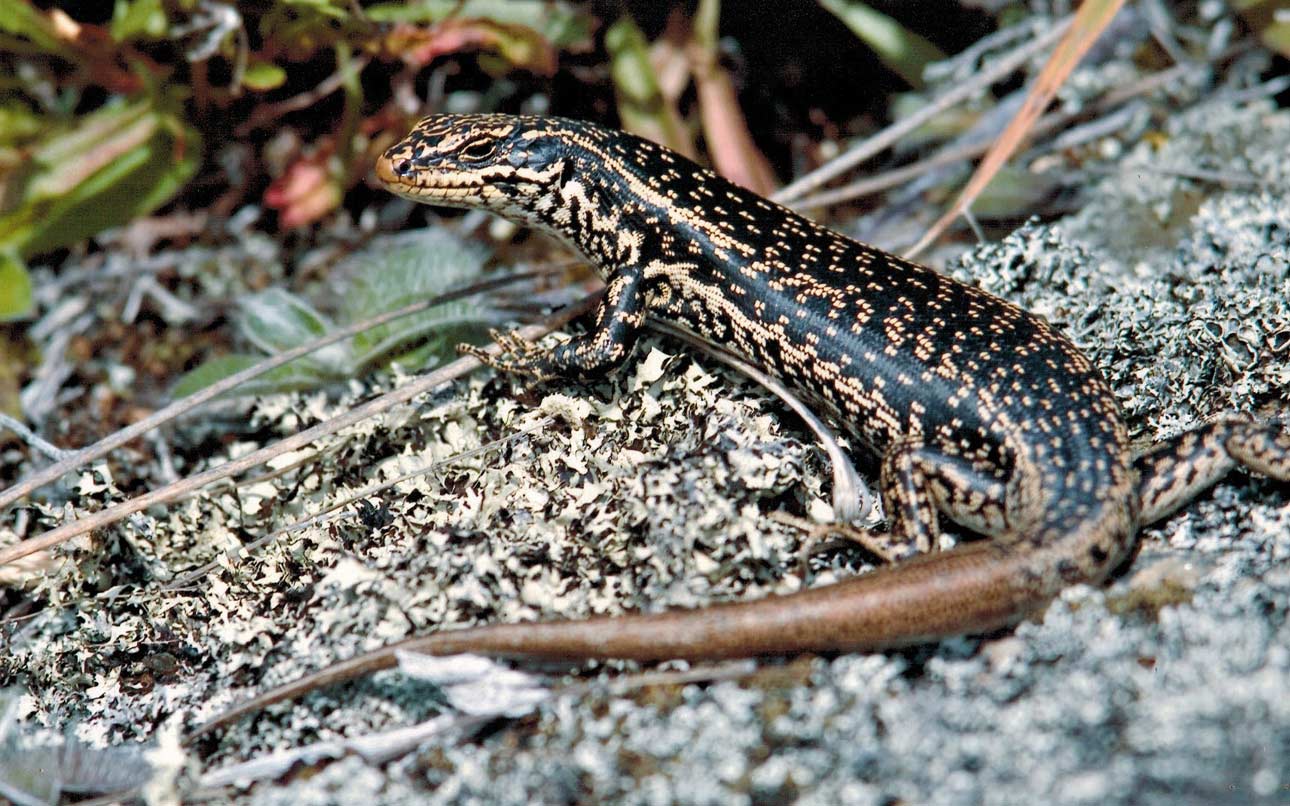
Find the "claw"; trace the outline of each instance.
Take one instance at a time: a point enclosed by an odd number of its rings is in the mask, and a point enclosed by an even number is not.
[[[819,544],[835,536],[857,544],[889,565],[909,558],[918,553],[910,544],[896,542],[887,534],[843,523],[816,523],[782,512],[771,513],[770,519],[799,530],[805,533],[802,557],[804,563],[817,548]]]
[[[554,376],[540,369],[541,360],[547,356],[548,351],[520,337],[516,331],[503,332],[495,329],[490,329],[489,336],[500,349],[498,353],[491,353],[485,348],[463,343],[457,346],[458,353],[473,356],[486,366],[501,372],[523,375],[538,380],[546,380]]]

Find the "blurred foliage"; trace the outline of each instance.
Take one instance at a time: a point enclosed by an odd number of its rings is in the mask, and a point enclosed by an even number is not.
[[[32,306],[32,292],[31,281],[22,263],[13,256],[0,252],[0,321],[12,320],[26,315]]]
[[[171,198],[196,171],[201,153],[199,134],[168,109],[175,106],[163,98],[145,96],[130,103],[116,98],[91,114],[73,117],[61,130],[44,131],[24,149],[6,145],[5,161],[11,165],[5,176],[6,205],[0,213],[0,251],[25,257],[70,245],[102,230],[150,212]]]
[[[240,301],[236,325],[243,339],[270,356],[335,332],[337,327],[355,323],[465,286],[478,278],[489,255],[484,249],[443,229],[426,229],[378,239],[334,270],[342,301],[336,323],[300,297],[275,287]],[[379,360],[396,360],[407,366],[425,368],[454,355],[456,344],[477,338],[498,317],[475,301],[461,300],[438,305],[418,314],[403,317],[315,351],[237,388],[240,395],[310,388],[356,376]],[[234,354],[207,361],[181,378],[173,392],[181,398],[264,359],[262,354]]]
[[[885,64],[907,81],[913,88],[920,89],[924,86],[923,71],[927,64],[944,59],[945,55],[931,42],[899,24],[896,20],[857,0],[820,0],[820,4],[844,22],[849,29],[869,45]]]
[[[285,116],[323,104],[342,109],[298,130],[285,155],[265,155],[256,168],[269,170],[269,183],[253,182],[285,227],[309,224],[332,212],[367,171],[373,157],[412,121],[413,80],[420,70],[444,55],[472,54],[485,73],[498,77],[517,70],[554,76],[562,54],[590,52],[601,24],[589,5],[559,0],[419,0],[363,3],[356,0],[281,0],[229,2],[214,0],[117,0],[70,13],[29,0],[0,1],[0,251],[13,273],[30,257],[76,244],[91,235],[153,211],[171,199],[201,170],[206,159],[228,141],[245,141],[256,132],[274,133]],[[677,109],[691,71],[694,42],[678,5],[666,35],[652,45],[628,15],[605,29],[609,71],[626,125],[694,154],[693,130]],[[915,60],[934,57],[921,38],[882,16],[856,23],[860,3],[820,0],[874,43],[886,43],[881,54],[905,74],[922,69]],[[375,62],[380,79],[364,84],[363,73]],[[6,298],[0,316],[15,314],[15,304]]]
[[[1233,0],[1232,5],[1249,25],[1254,30],[1258,33],[1264,45],[1284,56],[1290,58],[1290,11],[1285,0]]]
[[[210,211],[217,221],[253,203],[275,211],[280,228],[304,227],[328,218],[370,171],[373,160],[427,109],[544,108],[521,81],[609,85],[623,126],[708,162],[733,179],[768,193],[777,179],[748,131],[731,67],[748,71],[737,40],[723,38],[719,24],[745,18],[754,10],[737,3],[659,4],[625,4],[618,18],[602,19],[605,5],[553,0],[133,0],[71,5],[33,0],[0,0],[0,320],[22,317],[32,303],[25,262],[155,212],[187,191],[183,204]],[[848,30],[904,81],[918,88],[926,65],[943,54],[925,38],[859,0],[818,0],[799,5],[829,24],[836,16],[844,46]],[[1265,33],[1274,30],[1269,1],[1241,0],[1249,19],[1269,19]],[[811,124],[836,137],[840,129],[811,110]],[[470,89],[447,91],[444,83],[464,74]]]
[[[403,76],[405,91],[416,71],[445,54],[476,53],[483,68],[497,75],[516,69],[553,75],[561,52],[588,50],[598,21],[582,8],[559,0],[441,0],[363,5],[351,0],[273,0],[269,2],[217,2],[213,0],[116,0],[95,14],[92,5],[79,20],[57,7],[45,10],[32,0],[0,0],[0,321],[25,316],[32,302],[25,260],[79,244],[87,238],[153,212],[176,197],[224,145],[250,142],[256,131],[284,135],[259,147],[280,149],[243,162],[258,175],[213,178],[205,184],[229,190],[214,202],[226,215],[259,188],[285,228],[310,224],[331,213],[368,171],[374,156],[406,128],[417,111],[395,103],[392,92],[366,93],[360,74],[372,62],[382,63],[384,75]],[[322,104],[341,108],[298,128],[278,129],[284,116]]]
[[[557,52],[561,50],[584,50],[590,47],[595,23],[593,18],[568,3],[539,0],[415,0],[405,3],[383,3],[367,9],[367,16],[374,21],[438,27],[432,36],[441,52],[461,50],[470,45],[496,53],[503,58],[509,67],[522,67],[549,74],[554,72]]]
[[[643,32],[630,16],[623,16],[606,30],[604,40],[610,63],[611,78],[614,85],[619,117],[623,128],[653,140],[692,157],[695,151],[693,140],[681,123],[681,117],[675,103],[676,99],[665,94],[654,66],[650,45]]]

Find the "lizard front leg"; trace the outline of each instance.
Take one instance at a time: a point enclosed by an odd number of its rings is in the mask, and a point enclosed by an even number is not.
[[[508,334],[494,334],[495,339],[505,352],[500,355],[490,355],[480,348],[461,344],[459,351],[475,356],[485,364],[501,371],[516,373],[542,380],[558,377],[588,377],[602,374],[622,363],[632,348],[644,323],[646,311],[643,272],[637,267],[622,267],[613,273],[607,283],[605,295],[596,310],[592,326],[587,333],[572,338],[550,349],[543,349]]]

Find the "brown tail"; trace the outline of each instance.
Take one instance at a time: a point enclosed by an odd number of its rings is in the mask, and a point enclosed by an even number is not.
[[[927,555],[830,585],[754,601],[719,604],[699,609],[583,620],[482,626],[413,638],[337,664],[266,693],[225,712],[189,735],[190,740],[272,704],[329,685],[395,666],[397,650],[436,655],[470,653],[502,657],[568,660],[619,658],[646,661],[678,658],[710,660],[819,651],[875,650],[921,643],[959,634],[989,631],[1009,624],[1049,600],[1061,586],[1035,581],[1035,554],[1017,551],[995,542],[977,542],[941,554]]]

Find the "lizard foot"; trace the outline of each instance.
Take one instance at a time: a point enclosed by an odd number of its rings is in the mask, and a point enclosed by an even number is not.
[[[803,531],[806,535],[802,551],[802,562],[807,562],[812,555],[827,548],[830,540],[840,538],[846,542],[855,543],[884,562],[890,564],[906,559],[916,553],[911,544],[891,540],[889,535],[844,523],[814,523],[783,512],[776,512],[770,516],[772,520]]]
[[[523,375],[538,380],[546,380],[555,376],[543,367],[550,359],[550,352],[520,337],[516,331],[503,332],[490,328],[489,335],[501,351],[494,353],[485,348],[467,344],[460,344],[456,347],[459,353],[475,357],[485,365],[501,372]]]

